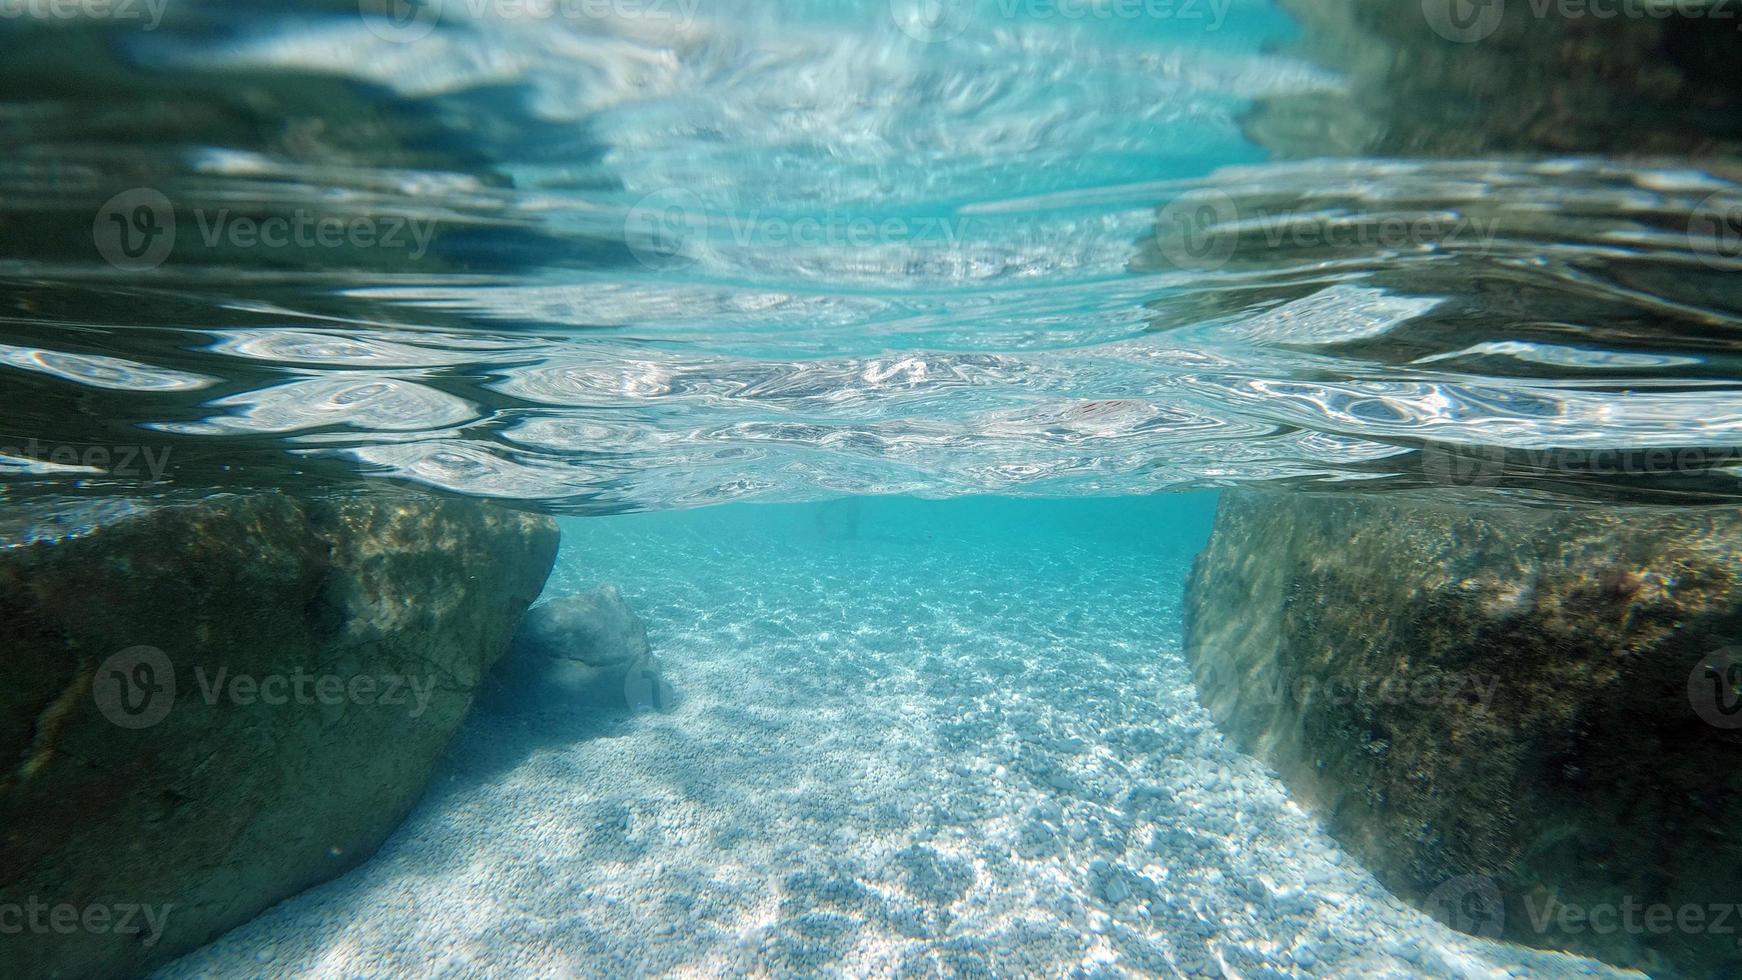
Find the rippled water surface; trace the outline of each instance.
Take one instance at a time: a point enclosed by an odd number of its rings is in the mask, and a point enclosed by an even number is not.
[[[1135,18],[1098,5],[821,3],[770,10],[721,0],[618,0],[531,16],[519,5],[454,1],[378,16],[336,3],[268,14],[252,5],[174,7],[159,24],[12,19],[0,26],[10,64],[0,123],[11,151],[0,167],[1,465],[12,491],[145,485],[161,491],[361,473],[584,513],[859,493],[1085,495],[1272,482],[1412,489],[1450,486],[1526,495],[1734,498],[1740,444],[1737,174],[1684,161],[1546,157],[1273,161],[1242,132],[1255,101],[1343,86],[1328,70],[1274,52],[1296,29],[1269,3],[1235,0]]]

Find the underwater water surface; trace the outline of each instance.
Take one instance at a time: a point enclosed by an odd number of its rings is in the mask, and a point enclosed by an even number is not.
[[[1510,494],[1553,497],[1670,492],[1700,500],[1731,499],[1741,406],[1734,381],[1735,174],[1662,155],[1631,160],[1562,153],[1287,160],[1254,143],[1254,113],[1348,91],[1349,80],[1285,49],[1300,29],[1266,0],[1168,4],[1011,3],[669,4],[624,0],[614,5],[424,4],[378,14],[309,4],[299,16],[263,16],[251,5],[178,5],[160,26],[12,21],[11,161],[0,172],[6,289],[7,463],[12,486],[87,480],[174,488],[374,476],[581,513],[882,493],[1095,495],[1252,484],[1423,488],[1504,482]],[[1477,97],[1449,90],[1442,101],[1480,111]]]

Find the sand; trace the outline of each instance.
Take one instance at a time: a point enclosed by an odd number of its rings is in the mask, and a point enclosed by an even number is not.
[[[1585,959],[1463,936],[1392,897],[1337,846],[1257,762],[1228,748],[1196,701],[1180,648],[1179,592],[1189,557],[1064,539],[991,553],[964,544],[857,538],[820,545],[755,534],[731,541],[695,531],[638,540],[647,522],[617,538],[568,539],[551,592],[616,581],[640,612],[681,701],[669,715],[596,710],[474,715],[421,804],[373,858],[342,878],[299,895],[159,972],[165,978],[264,976],[1000,976],[1455,977],[1627,975]]]

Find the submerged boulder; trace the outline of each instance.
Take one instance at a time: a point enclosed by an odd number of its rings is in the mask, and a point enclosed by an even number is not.
[[[673,695],[648,644],[645,626],[615,585],[607,584],[592,592],[563,595],[539,604],[526,614],[509,652],[497,669],[495,706],[503,707],[530,706],[534,707],[625,704],[632,709],[667,710]]]
[[[0,899],[0,959],[12,976],[93,977],[132,975],[201,944],[284,898],[347,870],[375,849],[421,795],[433,763],[467,712],[481,678],[506,647],[524,610],[539,592],[556,553],[557,533],[553,520],[470,500],[394,494],[307,499],[271,492],[219,496],[189,504],[148,504],[12,516],[0,552],[0,617],[8,629],[7,682],[0,690]]]
[[[1235,743],[1265,761],[1383,883],[1461,930],[1585,954],[1662,975],[1742,976],[1736,917],[1742,897],[1742,839],[1733,830],[1742,791],[1742,647],[1742,510],[1612,508],[1603,511],[1443,505],[1390,497],[1235,492],[1224,495],[1211,541],[1197,561],[1189,586],[1186,647],[1204,704]]]
[[[1733,83],[1736,15],[1728,0],[1678,0],[1674,3],[1598,3],[1585,0],[1532,0],[1528,4],[1463,0],[1281,0],[1302,30],[1283,50],[1336,72],[1340,85],[1259,99],[1243,122],[1248,137],[1282,156],[1297,158],[1350,155],[1437,158],[1515,153],[1599,153],[1618,157],[1692,156],[1732,171],[1742,140],[1736,121],[1739,92]]]
[[[527,614],[514,641],[515,654],[551,657],[596,667],[620,666],[650,655],[645,626],[637,614],[626,603],[615,585],[608,584],[591,593],[577,593],[558,597],[538,605]]]

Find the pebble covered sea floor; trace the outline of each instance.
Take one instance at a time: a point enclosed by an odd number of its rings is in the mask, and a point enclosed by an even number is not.
[[[269,976],[892,976],[896,977],[1347,976],[1376,977],[1633,976],[1584,959],[1462,935],[1392,897],[1333,842],[1259,763],[1230,749],[1196,701],[1181,649],[1180,596],[1192,549],[1155,547],[1153,538],[897,533],[835,527],[790,507],[801,533],[645,516],[565,521],[565,546],[548,595],[615,581],[640,613],[681,701],[669,715],[590,710],[475,714],[458,736],[424,800],[374,857],[344,877],[296,896],[160,971],[162,978]]]

